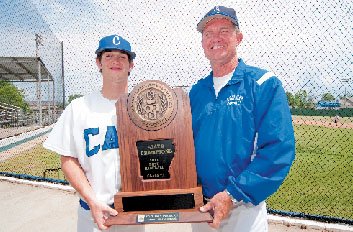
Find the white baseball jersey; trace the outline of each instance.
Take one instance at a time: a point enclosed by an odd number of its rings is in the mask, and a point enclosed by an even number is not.
[[[43,145],[44,147],[62,155],[77,158],[84,172],[98,199],[99,200],[108,204],[112,204],[114,196],[121,186],[120,167],[120,162],[118,144],[116,111],[115,104],[116,100],[109,100],[103,97],[100,92],[95,92],[72,101],[66,108],[46,140]]]

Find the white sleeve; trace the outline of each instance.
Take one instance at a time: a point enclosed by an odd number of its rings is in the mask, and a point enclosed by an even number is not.
[[[77,153],[75,147],[73,132],[74,125],[73,118],[73,107],[70,103],[66,108],[54,126],[48,137],[43,144],[43,147],[64,156],[69,156],[77,158]]]

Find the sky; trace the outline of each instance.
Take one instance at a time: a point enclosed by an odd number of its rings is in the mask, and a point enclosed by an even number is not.
[[[332,92],[336,96],[346,91],[352,91],[352,79],[347,83],[340,81],[353,77],[352,55],[353,47],[352,15],[353,2],[345,0],[323,0],[319,2],[315,0],[244,1],[189,1],[175,0],[155,1],[123,0],[119,1],[97,0],[79,0],[75,1],[61,0],[1,0],[0,5],[0,56],[35,56],[34,33],[43,35],[43,45],[39,50],[41,57],[45,58],[46,65],[56,78],[57,95],[61,95],[60,44],[62,40],[64,47],[64,64],[66,97],[73,94],[85,94],[101,88],[101,77],[95,65],[95,52],[100,38],[107,35],[118,34],[129,40],[136,55],[135,67],[130,76],[130,89],[140,81],[150,79],[159,79],[172,86],[189,86],[210,72],[210,65],[203,52],[201,45],[201,34],[196,31],[196,25],[206,12],[217,4],[234,7],[237,13],[244,38],[239,48],[238,54],[246,63],[272,71],[279,77],[287,91],[294,92],[304,89],[317,98],[324,92]]]

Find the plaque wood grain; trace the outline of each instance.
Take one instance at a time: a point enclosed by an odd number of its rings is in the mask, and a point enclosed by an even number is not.
[[[120,169],[122,185],[121,192],[132,192],[171,189],[187,189],[197,187],[197,182],[195,162],[195,156],[191,120],[191,112],[189,104],[189,99],[185,92],[180,88],[176,88],[172,90],[175,92],[177,101],[177,112],[174,119],[165,127],[159,130],[153,131],[144,130],[135,125],[130,119],[127,108],[128,95],[125,95],[118,99],[116,104],[117,114],[118,136],[120,160]],[[175,149],[174,157],[171,163],[169,171],[170,175],[170,179],[143,179],[140,171],[138,153],[136,145],[136,141],[160,140],[172,139]]]
[[[146,214],[146,218],[157,216],[152,214],[161,214],[166,213],[178,215],[177,222],[212,222],[212,216],[208,213],[201,213],[199,209],[203,204],[202,188],[197,185],[197,178],[195,162],[195,154],[192,127],[192,119],[188,95],[180,88],[170,89],[167,85],[156,90],[160,99],[167,99],[173,101],[169,107],[173,106],[176,111],[172,111],[173,118],[161,118],[162,122],[170,122],[161,125],[157,120],[155,129],[153,126],[154,122],[135,120],[147,120],[139,117],[140,112],[133,111],[131,116],[131,107],[134,103],[134,98],[142,104],[145,99],[139,97],[139,89],[145,90],[149,86],[153,86],[166,85],[159,81],[147,81],[136,86],[130,96],[126,94],[119,98],[116,104],[118,137],[120,162],[121,188],[114,197],[115,208],[118,212],[117,216],[111,217],[106,221],[105,225],[126,224],[139,224],[150,223],[149,221],[141,223],[137,220]],[[169,174],[160,178],[156,176],[148,177],[141,174],[141,166],[145,172],[151,169],[158,175],[158,169],[168,167],[158,162],[167,158],[160,154],[165,154],[172,158],[169,167]],[[168,90],[172,91],[165,94],[170,96],[166,98],[161,94]],[[170,223],[167,221],[161,222],[156,223]]]

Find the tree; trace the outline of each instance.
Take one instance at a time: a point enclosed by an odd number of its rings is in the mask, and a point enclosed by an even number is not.
[[[322,96],[321,100],[324,101],[328,101],[326,102],[333,101],[335,100],[335,98],[332,94],[328,92],[329,93],[324,93]]]
[[[289,106],[292,108],[314,108],[315,106],[315,97],[311,95],[308,94],[306,90],[299,90],[298,92],[293,95],[291,92],[286,92],[286,94]]]
[[[77,98],[84,96],[80,94],[73,94],[75,95],[70,95],[68,99],[68,104],[70,104],[72,100],[76,99]]]
[[[0,102],[16,106],[21,108],[24,112],[28,112],[30,109],[28,103],[24,100],[24,96],[23,91],[20,90],[15,86],[11,83],[3,80],[0,80]]]
[[[296,94],[295,92],[294,99],[294,104],[295,108],[304,108],[308,106],[308,92],[307,94],[306,90],[299,90]]]
[[[295,108],[294,99],[294,95],[290,92],[286,92],[288,103],[291,108]]]
[[[316,105],[315,101],[315,97],[311,95],[309,95],[307,100],[306,107],[312,109],[314,109]]]

